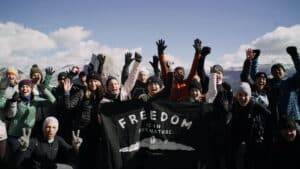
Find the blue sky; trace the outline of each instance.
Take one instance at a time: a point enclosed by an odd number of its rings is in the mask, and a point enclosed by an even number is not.
[[[51,38],[52,33],[61,29],[65,29],[73,27],[80,27],[82,32],[88,32],[87,35],[80,36],[79,41],[98,43],[97,44],[100,53],[103,46],[112,50],[121,48],[130,50],[137,49],[142,52],[143,56],[146,58],[144,62],[149,61],[151,56],[156,53],[155,41],[161,38],[165,39],[168,46],[167,53],[173,57],[178,59],[179,64],[187,64],[191,62],[194,51],[192,47],[194,38],[201,38],[203,46],[212,46],[212,52],[208,59],[209,63],[213,64],[223,60],[225,55],[233,57],[242,50],[241,46],[247,44],[254,47],[258,47],[256,40],[263,40],[264,35],[274,32],[280,27],[288,28],[287,32],[294,26],[300,24],[300,14],[299,9],[300,5],[300,1],[296,0],[268,0],[264,1],[260,0],[247,1],[233,0],[212,0],[208,1],[192,0],[179,1],[169,0],[153,0],[149,1],[133,0],[125,0],[121,1],[111,0],[53,0],[49,1],[33,0],[20,1],[14,0],[2,0],[0,7],[0,23],[6,26],[8,22],[12,22],[26,29],[37,31]],[[50,50],[45,51],[41,50],[31,52],[24,54],[30,58],[43,54],[48,55],[58,51],[61,53],[66,46],[60,46],[56,39]],[[300,47],[299,41],[292,40],[296,46]],[[290,44],[282,44],[283,49]],[[258,44],[268,44],[264,41]],[[273,53],[268,53],[271,55],[277,55]],[[277,35],[282,30],[278,30]],[[12,52],[14,57],[16,52]],[[0,53],[1,58],[5,58]],[[296,30],[298,34],[298,26]]]

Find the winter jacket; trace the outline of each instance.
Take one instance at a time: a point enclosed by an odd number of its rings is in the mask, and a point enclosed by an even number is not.
[[[48,140],[41,138],[34,138],[30,140],[30,142],[29,146],[25,152],[23,152],[19,151],[16,158],[16,162],[17,166],[20,166],[25,159],[29,160],[28,166],[23,166],[25,167],[33,169],[56,169],[56,163],[70,163],[70,161],[74,160],[75,155],[75,151],[73,150],[72,146],[66,143],[62,137],[56,136],[53,142],[49,144]]]
[[[77,113],[82,111],[80,107],[81,106],[81,102],[84,94],[82,89],[79,86],[73,85],[69,93],[65,93],[63,86],[59,86],[55,88],[53,88],[52,92],[56,98],[57,102],[56,101],[55,115],[59,121],[60,123],[60,129],[57,133],[64,138],[70,145],[71,143],[71,137],[72,139],[71,133],[74,129],[76,125],[76,121],[75,121]]]
[[[4,117],[6,113],[5,111],[8,111],[4,109],[6,101],[6,99],[11,99],[14,93],[17,92],[18,92],[18,86],[17,84],[13,85],[9,85],[6,79],[2,79],[0,83],[3,83],[0,85],[4,85],[0,87],[0,119],[4,119],[6,117]]]
[[[252,79],[251,74],[252,60],[248,59],[246,59],[244,63],[242,73],[241,71],[240,77],[242,82],[248,82],[251,88],[252,99],[253,99],[261,103],[267,107],[269,106],[269,100],[268,98],[269,90],[267,86],[263,87],[265,88],[261,90],[258,90],[256,89],[254,79]]]
[[[189,85],[192,81],[194,76],[196,75],[199,61],[199,59],[201,55],[199,54],[195,54],[194,57],[191,68],[190,73],[189,73],[187,78],[181,82],[174,82],[172,86],[170,95],[170,99],[174,101],[183,101],[188,100],[189,96],[189,88],[188,90]],[[162,80],[163,80],[165,84],[167,80],[167,71],[165,67],[166,63],[166,59],[165,55],[159,56],[161,68]]]

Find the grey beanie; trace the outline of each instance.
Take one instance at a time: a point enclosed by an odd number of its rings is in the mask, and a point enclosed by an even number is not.
[[[249,97],[250,95],[251,97],[251,89],[249,84],[245,82],[241,82],[240,86],[239,86],[237,91],[236,94],[240,93],[244,92],[242,93],[247,93]]]

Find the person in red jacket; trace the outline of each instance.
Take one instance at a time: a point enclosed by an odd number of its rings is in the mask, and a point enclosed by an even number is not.
[[[174,101],[183,101],[188,99],[189,97],[189,85],[192,81],[194,76],[197,72],[198,63],[201,56],[201,42],[199,39],[195,39],[193,47],[195,48],[195,53],[191,69],[189,74],[187,78],[185,79],[184,80],[185,75],[185,71],[183,67],[176,67],[174,71],[173,78],[173,83],[171,88],[170,99]],[[160,61],[162,78],[165,84],[166,82],[167,84],[167,71],[166,62],[167,64],[166,58],[164,54],[164,50],[168,47],[165,45],[165,41],[161,39],[162,40],[160,40],[156,42],[157,46],[159,59]]]

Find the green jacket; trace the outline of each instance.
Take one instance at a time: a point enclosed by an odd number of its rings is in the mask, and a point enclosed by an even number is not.
[[[8,105],[8,109],[13,109],[10,111],[16,111],[16,114],[14,118],[13,118],[9,121],[4,122],[9,123],[9,127],[7,130],[8,135],[18,137],[22,135],[22,128],[32,128],[34,125],[36,120],[36,116],[37,106],[48,103],[48,104],[52,104],[55,103],[55,98],[49,90],[45,89],[45,94],[47,98],[37,97],[39,96],[34,96],[32,101],[30,102],[26,102],[28,101],[21,100],[17,102],[16,109],[14,110],[13,104]]]

